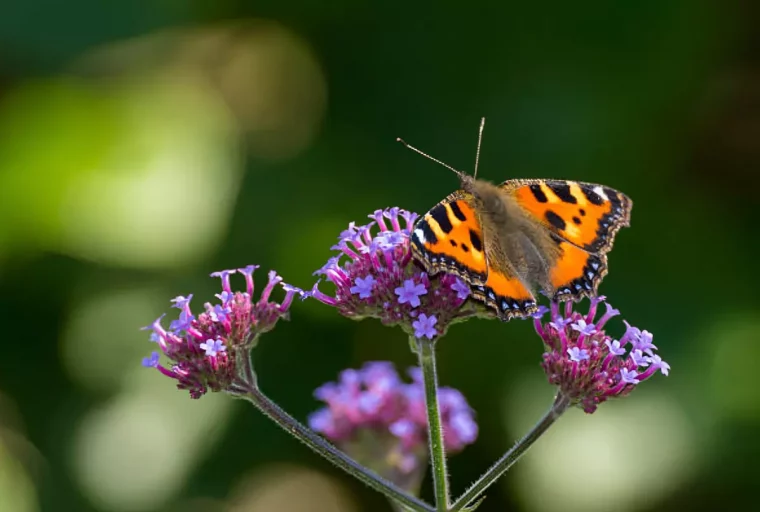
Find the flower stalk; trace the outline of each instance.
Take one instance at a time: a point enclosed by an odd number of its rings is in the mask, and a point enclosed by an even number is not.
[[[403,506],[405,510],[416,512],[436,512],[433,507],[395,485],[357,462],[323,438],[317,433],[301,423],[289,414],[267,396],[255,385],[238,382],[238,388],[241,392],[236,394],[237,397],[247,400],[260,411],[284,430],[300,441],[316,453],[347,473],[361,481],[373,489],[385,495],[393,502]]]
[[[448,512],[456,512],[468,509],[474,501],[481,497],[484,491],[494,483],[520,459],[528,450],[562,415],[571,405],[570,400],[559,393],[551,407],[526,435],[522,438],[495,463],[455,501]]]
[[[444,435],[438,401],[438,383],[435,356],[435,342],[429,339],[423,338],[416,340],[420,366],[422,370],[424,384],[428,422],[428,433],[431,463],[436,501],[436,509],[441,512],[447,511],[449,504],[449,486],[444,443]]]

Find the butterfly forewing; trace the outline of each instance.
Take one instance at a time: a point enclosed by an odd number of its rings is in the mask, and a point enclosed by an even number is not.
[[[619,191],[598,184],[559,180],[509,180],[500,185],[501,188],[512,193],[520,206],[529,212],[548,229],[563,239],[589,252],[597,254],[607,253],[612,247],[615,235],[621,227],[629,225],[632,204],[630,199]]]
[[[469,284],[484,284],[487,278],[488,268],[484,249],[482,229],[476,211],[471,205],[472,198],[460,190],[445,199],[416,221],[411,237],[411,243],[414,256],[425,266],[427,271],[433,274],[442,271],[460,276]]]

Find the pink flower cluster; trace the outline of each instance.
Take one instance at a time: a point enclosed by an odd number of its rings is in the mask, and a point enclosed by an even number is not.
[[[670,366],[653,352],[658,348],[652,343],[653,335],[647,331],[643,331],[626,323],[627,331],[618,341],[605,333],[604,327],[609,320],[619,314],[602,296],[591,300],[589,312],[584,315],[573,310],[572,302],[565,303],[563,313],[561,304],[552,303],[551,310],[541,307],[534,317],[536,331],[542,338],[547,350],[543,356],[542,366],[551,384],[558,386],[561,393],[588,413],[593,413],[600,404],[610,398],[625,396],[633,390],[637,384],[648,379],[658,371],[668,376]],[[606,312],[595,322],[598,304],[605,302]],[[551,318],[543,324],[541,319],[549,310]]]
[[[187,297],[179,296],[172,300],[174,306],[180,310],[179,318],[171,322],[168,330],[161,325],[163,315],[145,329],[153,331],[150,337],[151,341],[156,342],[160,350],[143,359],[143,366],[157,368],[162,374],[177,380],[177,388],[189,391],[192,398],[198,398],[208,391],[227,391],[236,378],[239,364],[239,356],[248,357],[248,352],[255,343],[259,335],[273,329],[279,319],[286,316],[295,294],[302,293],[298,289],[284,283],[274,271],[270,271],[268,282],[257,302],[253,301],[254,284],[253,273],[258,267],[251,265],[244,268],[213,273],[211,277],[220,277],[223,291],[215,296],[220,300],[218,304],[205,303],[205,311],[196,318],[190,308],[191,294]],[[246,292],[232,292],[229,276],[237,272],[245,276]],[[271,293],[279,283],[286,291],[285,297],[280,304],[270,300]],[[161,352],[169,361],[169,365],[161,365]]]
[[[427,417],[422,376],[419,368],[410,368],[411,383],[403,382],[391,362],[368,362],[359,370],[348,369],[341,372],[339,381],[325,384],[315,391],[315,396],[326,403],[326,407],[315,412],[309,418],[309,426],[343,448],[351,446],[368,431],[376,434],[390,436],[395,439],[389,451],[395,453],[399,468],[406,474],[427,464]],[[442,387],[437,391],[444,433],[444,444],[448,453],[456,453],[476,440],[478,430],[473,413],[463,395],[457,389]]]

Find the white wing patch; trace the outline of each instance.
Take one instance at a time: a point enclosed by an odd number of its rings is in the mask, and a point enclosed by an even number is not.
[[[601,186],[597,186],[593,188],[593,191],[598,195],[605,201],[609,201],[609,198],[605,193],[602,187]]]

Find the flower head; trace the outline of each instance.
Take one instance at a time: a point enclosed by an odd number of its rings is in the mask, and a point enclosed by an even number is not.
[[[411,383],[404,383],[390,362],[369,362],[358,370],[343,370],[338,383],[328,383],[315,390],[315,397],[328,405],[309,416],[309,425],[363,463],[395,482],[406,481],[410,476],[420,477],[427,464],[427,420],[424,389],[420,368],[410,368]],[[453,388],[441,387],[438,392],[439,404],[444,431],[444,444],[448,453],[456,453],[476,440],[478,430],[472,412],[463,395]]]
[[[177,380],[177,388],[188,390],[192,398],[198,398],[208,391],[223,391],[229,388],[236,376],[239,355],[245,355],[255,344],[259,335],[272,329],[280,318],[286,317],[294,296],[302,291],[285,283],[273,270],[268,274],[269,279],[257,302],[253,301],[254,284],[253,273],[257,267],[252,265],[241,269],[216,272],[211,276],[221,278],[222,294],[215,295],[221,303],[204,305],[205,310],[196,317],[190,309],[191,295],[187,297],[179,296],[172,300],[174,307],[180,309],[179,318],[171,322],[168,330],[161,325],[163,316],[144,329],[151,330],[151,340],[157,343],[161,352],[171,363],[167,366],[160,364],[161,356],[157,350],[143,360],[143,366],[157,368],[162,374]],[[246,291],[232,291],[230,277],[234,273],[243,274],[246,284]],[[271,293],[278,283],[285,289],[285,297],[280,304],[270,300]]]
[[[389,325],[401,325],[411,336],[431,338],[443,334],[452,321],[464,318],[475,313],[474,307],[465,311],[462,306],[470,294],[470,289],[460,278],[443,272],[430,277],[412,258],[409,236],[417,215],[395,207],[377,211],[368,217],[373,221],[366,225],[358,226],[353,222],[341,234],[333,249],[339,252],[314,274],[322,276],[335,286],[334,295],[328,295],[319,289],[319,282],[305,295],[337,308],[341,314],[354,319],[374,317]]]
[[[606,312],[595,322],[597,305],[604,301],[604,297],[592,298],[589,312],[585,316],[573,310],[573,305],[569,301],[563,309],[556,303],[552,303],[550,319],[543,323],[542,318],[548,311],[541,311],[534,316],[535,329],[544,341],[546,351],[543,356],[542,366],[551,383],[559,387],[561,393],[573,403],[588,413],[593,413],[600,404],[610,398],[624,396],[631,392],[639,383],[650,378],[657,370],[667,376],[670,366],[653,353],[656,347],[652,344],[653,336],[647,331],[642,331],[626,323],[626,332],[618,341],[605,333],[603,329],[606,322],[620,313],[605,302]]]

